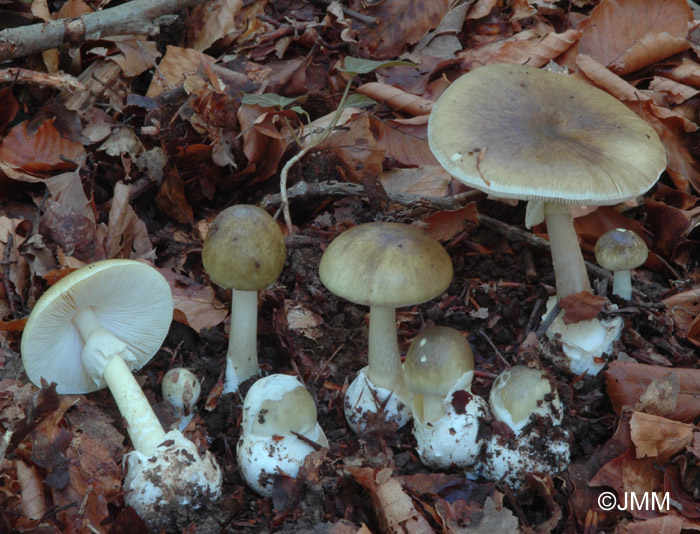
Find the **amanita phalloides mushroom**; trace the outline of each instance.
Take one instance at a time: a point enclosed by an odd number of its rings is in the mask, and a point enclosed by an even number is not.
[[[601,267],[613,271],[613,293],[627,300],[632,297],[631,270],[637,268],[645,262],[648,256],[648,249],[646,244],[638,234],[631,230],[620,228],[616,228],[603,234],[596,243],[594,251],[596,260]]]
[[[140,261],[113,259],[94,263],[70,273],[46,291],[36,304],[25,326],[21,344],[22,358],[27,375],[34,384],[40,385],[42,378],[57,385],[56,391],[63,394],[83,394],[108,386],[124,419],[135,450],[123,457],[127,472],[124,483],[125,499],[152,528],[161,528],[169,518],[165,510],[174,510],[184,505],[198,507],[220,495],[221,473],[210,452],[200,456],[196,446],[177,431],[165,432],[132,373],[147,363],[165,339],[172,319],[173,305],[171,290],[165,278],[152,267]]]
[[[456,80],[441,96],[433,108],[428,124],[428,137],[431,150],[444,168],[457,180],[497,197],[527,200],[526,226],[530,227],[545,220],[549,237],[558,299],[591,290],[569,205],[595,206],[616,204],[643,194],[656,182],[666,166],[665,149],[654,129],[613,96],[571,77],[520,65],[495,64],[477,68]],[[566,325],[558,318],[547,333],[561,336],[564,351],[572,361],[571,370],[577,373],[589,370],[592,375],[603,367],[593,365],[594,360],[609,351],[621,327],[621,320],[606,324],[596,320]]]
[[[534,471],[555,474],[566,468],[569,462],[570,448],[568,431],[562,428],[563,410],[556,390],[545,372],[519,364],[505,371],[494,381],[489,398],[490,407],[494,419],[508,426],[511,432],[501,434],[495,431],[487,442],[484,465],[485,476],[497,480],[503,480],[516,489],[523,483],[523,474]]]
[[[321,281],[331,292],[355,303],[370,306],[368,345],[368,366],[360,371],[347,390],[345,398],[345,414],[350,427],[356,432],[364,428],[368,413],[383,413],[384,419],[396,421],[400,427],[410,419],[411,396],[405,385],[397,339],[395,308],[422,303],[442,293],[448,287],[454,272],[449,255],[439,242],[418,228],[400,223],[375,222],[356,226],[338,235],[328,246],[321,259],[319,270]]]
[[[404,364],[404,375],[407,386],[413,395],[413,432],[417,442],[417,449],[422,462],[431,467],[446,468],[452,465],[469,470],[479,464],[481,450],[485,442],[479,436],[480,426],[488,420],[488,405],[482,398],[470,392],[474,369],[474,359],[469,343],[459,331],[448,327],[438,326],[427,329],[414,338],[408,350]]]
[[[195,410],[195,406],[201,394],[201,385],[196,375],[187,369],[178,367],[170,369],[164,376],[161,384],[163,400],[167,402],[172,406],[174,415],[178,420],[178,430],[183,431],[194,417]]]
[[[241,426],[241,434],[237,447],[237,458],[240,471],[247,484],[259,494],[265,496],[271,496],[275,476],[284,475],[294,478],[305,459],[314,449],[310,442],[323,447],[329,446],[327,439],[317,420],[317,413],[314,401],[310,393],[295,377],[281,374],[275,374],[257,380],[248,391],[244,402]]]
[[[219,213],[210,226],[202,247],[202,262],[212,281],[221,286],[232,290],[231,321],[224,388],[223,393],[236,392],[242,382],[259,373],[257,347],[258,292],[270,286],[279,276],[284,266],[286,251],[284,235],[275,221],[269,214],[257,206],[240,204],[232,206]]]

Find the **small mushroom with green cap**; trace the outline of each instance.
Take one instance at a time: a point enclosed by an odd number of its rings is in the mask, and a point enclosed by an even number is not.
[[[271,496],[275,477],[280,475],[284,475],[295,478],[306,457],[315,449],[312,443],[324,448],[328,446],[327,438],[317,421],[317,412],[313,398],[308,391],[295,377],[281,374],[273,374],[256,381],[247,392],[243,407],[241,434],[237,446],[237,459],[240,471],[247,484],[259,494],[265,496]]]
[[[617,99],[601,90],[571,77],[521,65],[495,64],[477,68],[457,79],[441,96],[432,109],[428,127],[429,146],[441,165],[457,180],[497,197],[527,200],[526,227],[546,221],[556,284],[556,297],[548,308],[552,309],[557,300],[591,289],[574,225],[570,205],[612,205],[640,196],[652,187],[666,167],[665,149],[654,129]],[[567,325],[557,318],[548,332],[549,337],[560,336],[563,350],[572,361],[571,371],[595,374],[602,366],[594,365],[595,359],[612,350],[612,341],[620,334],[621,320],[603,324],[598,319]]]
[[[628,301],[632,297],[631,270],[641,266],[646,260],[648,256],[648,249],[646,244],[638,234],[631,230],[620,228],[616,228],[603,234],[596,243],[594,251],[596,260],[601,267],[613,271],[613,293]]]
[[[438,326],[427,329],[414,338],[408,350],[404,364],[404,375],[407,386],[413,396],[413,432],[417,442],[417,450],[423,463],[434,468],[447,468],[452,465],[471,471],[479,464],[481,451],[485,443],[481,436],[481,428],[489,418],[488,404],[482,398],[471,393],[471,384],[474,372],[474,359],[469,343],[459,331],[449,327]]]
[[[488,478],[505,481],[514,488],[521,487],[525,474],[534,471],[555,474],[567,467],[570,455],[569,432],[562,427],[563,409],[556,390],[546,372],[518,364],[505,371],[494,381],[489,398],[493,418],[511,429],[506,434],[494,431],[486,446],[484,465],[484,473]]]
[[[229,207],[219,213],[210,226],[202,247],[202,262],[212,281],[221,286],[232,290],[231,320],[225,380],[223,393],[238,392],[239,384],[259,373],[257,343],[258,291],[267,288],[277,280],[284,266],[286,252],[285,239],[280,227],[269,214],[257,206],[241,204]]]
[[[201,386],[199,380],[195,374],[185,368],[177,367],[169,370],[164,376],[161,384],[163,400],[167,402],[172,406],[173,414],[177,419],[178,429],[183,432],[194,416],[196,403],[199,399],[201,392]]]
[[[411,396],[405,385],[397,338],[395,308],[422,303],[437,296],[447,288],[452,279],[453,271],[450,256],[438,241],[418,228],[400,223],[375,222],[358,225],[338,235],[329,245],[322,256],[319,269],[321,281],[333,293],[355,303],[370,306],[368,345],[368,366],[360,371],[347,390],[345,398],[345,414],[351,428],[356,432],[364,429],[368,413],[382,413],[385,419],[395,421],[402,427],[410,418]]]
[[[167,335],[173,314],[172,294],[167,281],[156,269],[140,261],[113,259],[94,263],[72,272],[48,289],[37,302],[26,324],[21,341],[22,360],[28,377],[37,386],[44,380],[57,383],[56,391],[62,394],[85,394],[108,386],[120,411],[135,450],[125,455],[123,460],[127,472],[124,483],[125,499],[152,528],[160,528],[167,518],[161,511],[178,509],[183,505],[198,507],[220,495],[221,472],[209,452],[201,457],[196,446],[177,431],[165,432],[132,373],[145,365],[156,352]],[[158,482],[153,483],[155,472]]]

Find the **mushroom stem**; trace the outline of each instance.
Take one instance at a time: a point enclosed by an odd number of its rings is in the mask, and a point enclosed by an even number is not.
[[[125,421],[134,449],[148,456],[163,441],[165,433],[149,403],[126,363],[136,359],[124,342],[104,328],[91,307],[86,307],[73,318],[73,322],[85,344],[82,353],[82,357],[85,368],[96,383],[100,382],[103,377],[107,384]]]
[[[230,330],[225,383],[223,393],[236,392],[242,382],[259,373],[257,350],[257,311],[258,296],[257,291],[247,291],[232,289],[231,323]]]
[[[630,300],[632,296],[631,271],[629,270],[619,270],[614,272],[613,279],[613,294],[615,294],[626,300]]]
[[[444,407],[444,398],[436,395],[431,395],[423,394],[423,413],[420,419],[422,423],[431,423],[437,421],[446,414]]]
[[[158,445],[164,441],[165,433],[153,410],[123,358],[117,356],[111,359],[104,370],[104,377],[116,402],[120,412],[126,421],[127,429],[135,450],[147,456],[151,455]]]
[[[407,388],[404,380],[396,330],[396,317],[394,308],[373,306],[370,311],[368,342],[368,365],[367,378],[376,386],[391,390],[401,401],[410,405],[411,395]]]
[[[548,233],[555,276],[557,298],[561,299],[570,295],[586,291],[590,292],[591,288],[584,262],[577,235],[574,228],[572,214],[568,205],[549,202],[545,204],[545,219]]]

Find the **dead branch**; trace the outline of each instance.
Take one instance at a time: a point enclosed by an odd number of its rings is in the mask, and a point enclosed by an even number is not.
[[[366,195],[363,185],[333,181],[314,183],[309,183],[301,181],[287,190],[287,198],[291,199],[303,197],[332,196],[361,196]],[[438,198],[400,192],[387,192],[388,196],[393,202],[403,205],[418,205],[443,210],[455,210],[463,207],[463,203],[474,196],[472,190],[453,197]],[[490,217],[479,213],[479,223],[488,228],[502,234],[510,240],[524,242],[537,248],[549,250],[549,242],[544,239],[529,232],[522,230]],[[607,271],[589,262],[585,262],[588,271],[596,277],[612,281],[612,275]],[[259,204],[264,208],[282,203],[281,194],[266,195]]]
[[[25,85],[35,85],[43,87],[49,87],[69,91],[86,90],[86,86],[72,76],[67,74],[52,74],[34,71],[22,68],[11,68],[0,70],[0,83],[13,83]]]
[[[0,31],[0,61],[34,54],[57,47],[64,43],[81,44],[86,41],[117,35],[134,34],[155,34],[158,30],[153,21],[161,16],[203,3],[208,0],[133,0],[122,5],[69,19],[65,18],[38,24],[8,29]]]

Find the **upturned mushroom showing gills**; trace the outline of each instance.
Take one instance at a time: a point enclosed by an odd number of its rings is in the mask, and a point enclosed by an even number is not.
[[[441,96],[432,110],[428,127],[429,145],[439,162],[457,180],[497,197],[527,200],[526,227],[546,221],[551,251],[558,299],[591,290],[569,205],[613,205],[641,195],[652,187],[666,167],[665,149],[654,129],[614,97],[594,87],[567,76],[520,65],[495,64],[477,68],[456,80]],[[587,325],[566,325],[558,318],[549,330],[549,336],[560,334],[564,351],[572,361],[571,370],[577,373],[585,371],[594,374],[602,368],[591,363],[608,350],[622,323],[607,326],[596,319]]]
[[[484,466],[485,476],[497,480],[504,480],[516,490],[523,482],[525,473],[536,471],[555,474],[565,469],[569,462],[570,450],[568,431],[562,428],[563,411],[557,392],[545,372],[519,364],[505,371],[495,380],[490,393],[489,401],[493,418],[508,426],[513,433],[493,433],[486,446]]]
[[[176,430],[166,434],[132,373],[147,363],[165,340],[173,315],[173,302],[170,288],[165,278],[152,267],[139,261],[114,259],[97,262],[72,272],[48,289],[38,301],[25,326],[21,344],[22,358],[27,375],[39,387],[42,379],[57,384],[57,392],[65,394],[83,394],[108,386],[120,411],[135,450],[123,457],[127,472],[124,483],[125,502],[133,507],[149,525],[158,529],[167,517],[155,512],[188,504],[195,507],[220,494],[221,474],[210,453],[201,458],[196,446]],[[153,483],[153,473],[157,473],[158,484]]]
[[[596,243],[594,251],[596,260],[601,267],[613,271],[613,293],[627,300],[632,297],[631,270],[637,268],[647,260],[648,254],[648,247],[641,237],[631,230],[620,228],[616,228],[603,234]]]
[[[237,459],[240,471],[247,484],[259,494],[265,496],[271,496],[275,476],[284,475],[294,478],[305,459],[314,449],[312,443],[324,448],[328,446],[327,438],[317,421],[317,412],[313,398],[306,388],[293,376],[275,374],[260,379],[251,386],[244,401],[241,425],[241,434],[237,447]]]
[[[285,238],[276,222],[267,212],[254,205],[234,205],[220,212],[210,226],[202,248],[202,262],[212,281],[221,286],[232,290],[231,321],[224,388],[223,393],[237,392],[241,382],[259,374],[257,346],[258,291],[266,288],[275,282],[283,269],[286,253]]]
[[[475,475],[480,463],[480,454],[485,442],[480,436],[480,428],[489,418],[488,405],[482,398],[471,393],[471,385],[474,369],[474,358],[468,342],[460,332],[448,327],[438,326],[427,329],[414,338],[408,350],[404,364],[404,375],[407,386],[413,396],[413,432],[417,442],[417,450],[423,463],[434,468],[447,468],[453,465],[466,470]]]
[[[363,430],[369,413],[381,413],[385,419],[395,421],[402,427],[410,418],[411,395],[405,384],[397,338],[395,308],[423,303],[442,293],[452,281],[453,269],[449,255],[439,242],[418,228],[398,223],[376,222],[359,225],[340,234],[329,244],[321,259],[319,270],[321,281],[331,292],[352,302],[370,307],[368,343],[368,366],[360,371],[347,390],[345,398],[345,414],[350,427],[356,432]]]

